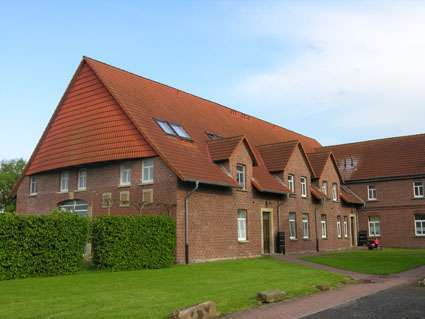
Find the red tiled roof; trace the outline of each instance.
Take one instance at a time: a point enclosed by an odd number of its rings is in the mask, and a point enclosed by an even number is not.
[[[299,142],[297,141],[290,141],[286,142],[278,143],[256,146],[261,155],[266,166],[270,172],[282,171],[286,166],[288,162],[290,157],[297,146]]]
[[[234,186],[236,182],[211,161],[209,145],[205,132],[211,132],[219,136],[226,137],[241,135],[245,137],[248,144],[257,145],[268,143],[276,143],[298,139],[306,149],[311,150],[321,146],[316,140],[239,112],[218,104],[103,63],[89,58],[84,58],[79,69],[92,74],[92,84],[72,82],[37,147],[26,171],[27,175],[44,170],[98,161],[159,155],[181,180],[223,185]],[[97,85],[95,79],[102,85],[95,90],[104,91],[99,98],[107,101],[102,104],[93,103],[93,110],[78,110],[78,100],[82,95],[69,91],[75,87],[88,90],[85,86]],[[282,191],[282,185],[269,175],[256,149],[251,148],[255,158],[259,159],[257,167],[254,171],[254,180],[259,189]],[[179,124],[193,137],[191,141],[164,134],[154,120],[156,118]],[[89,117],[82,126],[81,131],[66,131],[66,126],[69,121],[78,121],[78,115],[88,112]],[[218,148],[212,156],[216,158],[223,157],[228,150]],[[93,128],[93,132],[85,136],[84,129],[91,129],[87,122],[100,124]],[[64,107],[68,99],[75,100],[70,107]],[[63,147],[67,150],[59,154]],[[94,99],[98,103],[97,94]],[[80,144],[74,147],[74,143]]]
[[[334,156],[331,151],[317,151],[319,152],[309,153],[308,152],[307,156],[314,170],[316,178],[320,178],[322,175],[327,162],[330,159],[333,163],[336,170],[342,182],[343,178],[340,171],[339,170],[338,165]]]
[[[234,136],[236,137],[221,138],[214,140],[208,141],[208,147],[211,158],[214,161],[219,161],[229,159],[229,158],[237,146],[244,140],[244,136]]]
[[[311,185],[310,190],[311,195],[315,198],[319,200],[322,200],[325,196],[320,190],[315,187],[316,186]]]
[[[350,190],[349,189],[342,186],[341,185],[340,194],[340,198],[345,202],[351,204],[360,205],[364,205],[364,201],[358,196],[356,195]]]
[[[394,177],[418,175],[425,175],[425,134],[419,134],[417,135],[405,136],[338,145],[328,146],[320,149],[323,150],[331,150],[335,156],[341,171],[347,180],[354,180],[371,179],[385,177]],[[344,160],[347,160],[346,165],[344,170]],[[353,160],[353,167],[351,167],[351,160]]]
[[[284,193],[290,193],[290,191],[283,183],[279,182],[276,178],[269,174],[264,166],[253,166],[253,176],[252,183],[255,188],[261,192],[267,192],[283,194]]]

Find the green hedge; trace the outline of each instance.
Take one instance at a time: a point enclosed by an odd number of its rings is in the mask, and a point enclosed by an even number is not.
[[[55,212],[51,214],[39,216],[21,216],[10,213],[0,214],[0,280],[33,276],[42,276],[64,274],[72,273],[80,270],[83,264],[83,255],[89,232],[89,224],[88,219],[72,213],[61,213]]]
[[[163,216],[109,216],[107,217],[100,217],[93,220],[92,228],[93,250],[93,263],[98,268],[116,270],[130,270],[146,268],[159,268],[171,265],[174,261],[174,252],[176,243],[175,226],[175,222],[171,218]]]

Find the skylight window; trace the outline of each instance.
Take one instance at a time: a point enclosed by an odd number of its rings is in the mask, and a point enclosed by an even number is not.
[[[172,135],[176,135],[176,133],[173,129],[168,122],[162,121],[160,120],[156,120],[157,123],[166,134]]]
[[[171,124],[172,129],[174,130],[179,137],[187,139],[191,139],[191,137],[183,128],[183,127],[177,124]]]

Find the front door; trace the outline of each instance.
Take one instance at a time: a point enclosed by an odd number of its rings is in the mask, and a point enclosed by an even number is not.
[[[356,237],[355,226],[355,219],[356,218],[352,217],[350,219],[351,236],[352,246],[356,246],[356,239],[357,235]]]
[[[263,218],[262,222],[263,230],[262,228],[263,240],[263,253],[266,254],[270,254],[271,239],[270,238],[271,220],[271,216],[270,212],[263,212],[262,217]]]

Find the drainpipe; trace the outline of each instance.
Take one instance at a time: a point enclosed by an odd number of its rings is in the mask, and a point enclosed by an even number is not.
[[[185,263],[189,265],[189,233],[188,235],[189,229],[189,199],[192,194],[199,188],[199,181],[195,181],[195,187],[185,195],[184,200],[185,210],[184,221],[185,225],[184,229],[185,241]]]
[[[317,207],[315,207],[314,212],[315,224],[316,246],[316,251],[319,252],[319,240],[318,233],[317,216]]]

